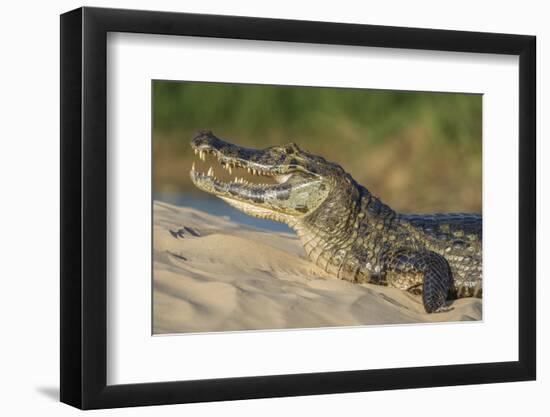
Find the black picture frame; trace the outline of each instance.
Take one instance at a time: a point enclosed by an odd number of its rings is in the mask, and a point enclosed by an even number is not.
[[[88,409],[336,393],[534,380],[536,376],[536,168],[535,122],[536,94],[536,38],[532,36],[287,20],[84,7],[61,15],[61,321],[61,401],[79,408]],[[506,362],[263,376],[107,386],[107,311],[106,259],[107,229],[106,41],[108,32],[121,32],[346,45],[515,55],[519,56],[519,296],[519,361]]]

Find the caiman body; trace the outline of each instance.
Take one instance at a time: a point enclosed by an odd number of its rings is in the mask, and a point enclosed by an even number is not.
[[[443,310],[447,300],[464,297],[482,297],[482,219],[480,214],[443,214],[423,215],[399,214],[359,184],[338,165],[327,161],[323,158],[304,151],[294,144],[257,150],[237,146],[217,138],[210,132],[201,132],[190,144],[203,161],[209,154],[228,171],[243,169],[250,173],[276,179],[273,184],[255,184],[238,177],[228,183],[217,179],[212,168],[202,174],[192,166],[191,179],[197,187],[219,197],[248,215],[286,223],[296,231],[309,258],[316,264],[337,278],[358,283],[371,283],[396,287],[421,296],[424,307],[428,313]]]

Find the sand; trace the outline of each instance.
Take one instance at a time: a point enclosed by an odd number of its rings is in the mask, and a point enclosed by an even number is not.
[[[449,312],[430,314],[425,313],[418,297],[396,289],[367,284],[355,284],[335,279],[309,261],[297,237],[293,234],[271,232],[242,225],[223,217],[213,216],[194,209],[154,202],[154,249],[153,330],[155,334],[226,331],[396,324],[480,320],[482,311],[482,300],[470,298],[454,301]]]

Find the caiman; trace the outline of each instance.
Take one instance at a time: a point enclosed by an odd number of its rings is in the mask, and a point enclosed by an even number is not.
[[[225,182],[217,178],[212,167],[206,172],[201,172],[193,166],[190,173],[192,181],[199,189],[217,196],[248,215],[285,223],[296,232],[309,258],[317,265],[335,277],[356,283],[370,283],[399,288],[421,297],[424,309],[428,313],[449,310],[448,300],[465,297],[482,297],[482,218],[480,214],[455,213],[451,214],[401,214],[396,212],[352,178],[340,165],[300,149],[295,143],[258,150],[238,146],[218,138],[210,132],[201,132],[192,140],[191,146],[203,162],[209,156],[231,174],[235,170],[246,170],[249,174],[272,178],[272,183],[257,184],[238,177]]]

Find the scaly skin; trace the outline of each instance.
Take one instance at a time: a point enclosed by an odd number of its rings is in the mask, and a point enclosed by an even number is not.
[[[258,150],[240,147],[217,138],[210,132],[201,132],[190,144],[203,161],[210,154],[227,170],[245,169],[254,174],[275,178],[276,184],[254,184],[241,179],[230,182],[219,181],[212,170],[207,173],[199,173],[193,166],[190,176],[195,185],[203,191],[216,195],[248,215],[286,223],[296,231],[309,258],[330,274],[347,281],[392,286],[421,296],[425,310],[429,313],[445,310],[445,300],[466,297],[482,297],[482,219],[480,214],[449,214],[415,215],[397,213],[358,183],[338,165],[302,150],[294,143]]]

